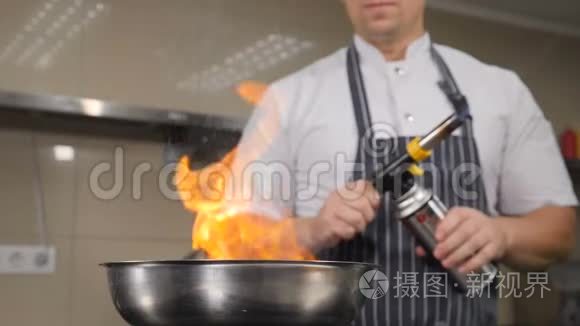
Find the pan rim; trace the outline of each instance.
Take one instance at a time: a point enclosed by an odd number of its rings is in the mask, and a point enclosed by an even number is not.
[[[229,260],[207,259],[184,259],[180,260],[134,260],[107,262],[101,263],[98,266],[105,267],[139,266],[160,266],[181,265],[185,266],[230,265],[252,265],[289,266],[306,267],[310,266],[325,267],[364,266],[373,269],[378,269],[380,265],[372,263],[349,261],[337,261],[315,260]]]

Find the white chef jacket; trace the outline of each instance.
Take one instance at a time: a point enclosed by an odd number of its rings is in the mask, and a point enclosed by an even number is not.
[[[232,204],[246,203],[244,207],[258,213],[274,216],[290,215],[302,217],[316,216],[328,195],[348,181],[348,174],[343,173],[355,162],[358,137],[346,71],[346,49],[343,48],[305,68],[272,84],[246,126],[238,148],[238,155],[232,168],[233,176],[229,189],[234,190]],[[495,66],[483,63],[463,52],[443,45],[435,45],[447,63],[470,105],[475,135],[481,161],[481,170],[490,212],[494,215],[522,215],[546,205],[576,206],[578,202],[551,127],[529,90],[515,73]],[[437,84],[441,78],[429,52],[431,41],[426,33],[408,47],[405,59],[398,61],[387,61],[379,50],[358,36],[353,37],[359,54],[371,113],[377,137],[421,136],[455,111]]]

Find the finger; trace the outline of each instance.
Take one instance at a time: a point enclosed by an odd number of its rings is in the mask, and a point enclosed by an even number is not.
[[[349,203],[358,201],[363,198],[368,200],[373,207],[378,207],[380,200],[380,196],[369,181],[363,180],[359,180],[357,181],[348,183],[343,187],[337,190],[336,194],[341,201]]]
[[[342,187],[338,189],[334,192],[334,194],[338,199],[339,201],[343,202],[355,200],[361,197],[362,195],[358,190],[357,192],[357,187],[361,187],[356,183],[358,182],[349,182]]]
[[[366,184],[365,193],[364,191],[364,196],[369,202],[374,209],[376,209],[379,207],[380,203],[381,196],[371,183],[367,181]]]
[[[480,250],[479,252],[464,263],[458,269],[460,273],[468,273],[481,270],[482,266],[492,261],[494,254],[494,248],[491,243]]]
[[[371,220],[376,216],[376,212],[380,205],[381,200],[381,196],[371,183],[367,181],[365,191],[363,196],[366,200],[370,206],[370,211],[367,212],[372,213],[368,216]]]
[[[366,228],[367,224],[365,218],[361,212],[349,206],[345,205],[339,209],[336,214],[337,218],[345,223],[349,225],[359,232],[363,232]]]
[[[436,239],[440,242],[442,241],[458,227],[461,223],[465,221],[464,215],[466,215],[463,209],[459,208],[452,208],[448,213],[440,222],[437,226],[435,234]]]
[[[354,209],[362,213],[363,217],[364,218],[366,223],[370,223],[374,218],[376,214],[375,210],[372,206],[368,199],[363,197],[356,201],[351,201],[345,202],[345,204]]]
[[[350,191],[358,195],[362,195],[365,193],[367,186],[368,182],[365,180],[361,179],[353,182],[348,187]]]
[[[416,255],[420,257],[425,257],[427,256],[427,252],[425,250],[422,246],[416,246],[415,251]]]
[[[487,242],[487,238],[480,233],[472,237],[449,255],[449,256],[442,261],[442,265],[446,268],[453,268],[458,266],[478,253],[482,248],[486,246]]]
[[[434,257],[441,261],[445,259],[452,253],[457,250],[460,246],[467,242],[477,231],[478,227],[474,220],[466,220],[466,221],[457,226],[453,232],[449,235],[441,242],[436,246],[433,253]]]

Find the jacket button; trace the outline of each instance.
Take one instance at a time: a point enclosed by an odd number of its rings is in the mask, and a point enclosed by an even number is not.
[[[400,67],[396,67],[394,70],[397,75],[400,76],[404,76],[406,74],[406,70],[404,68]]]

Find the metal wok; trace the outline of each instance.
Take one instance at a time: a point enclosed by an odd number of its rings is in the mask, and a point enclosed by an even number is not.
[[[364,273],[378,267],[371,264],[342,262],[306,261],[229,261],[207,260],[116,262],[102,264],[107,270],[109,286],[115,307],[128,323],[135,326],[238,325],[348,325],[358,314],[366,299],[359,290],[359,280]]]

